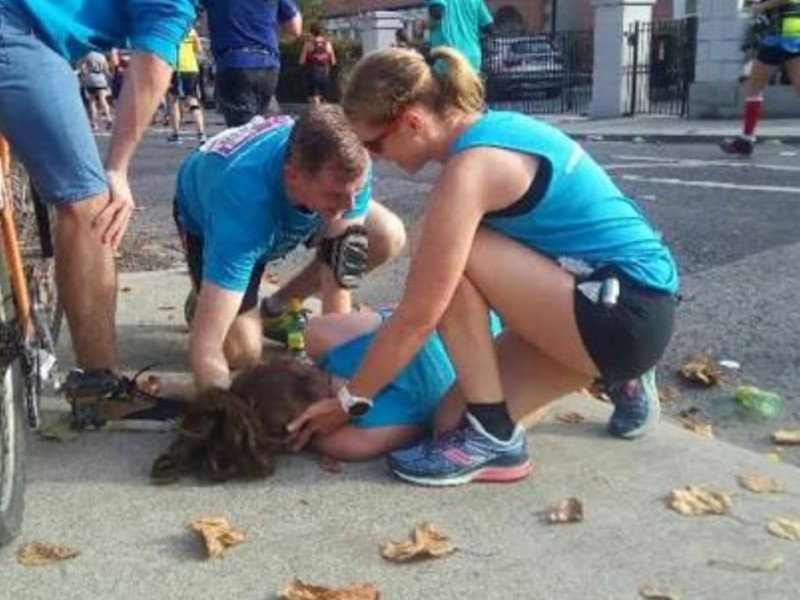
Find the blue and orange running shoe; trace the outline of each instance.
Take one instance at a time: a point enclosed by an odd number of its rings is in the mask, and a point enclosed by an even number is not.
[[[526,431],[518,425],[509,441],[502,441],[490,435],[473,416],[467,413],[464,421],[458,428],[435,439],[393,452],[389,457],[389,466],[398,477],[415,484],[431,486],[455,486],[475,481],[494,482],[510,482],[524,478],[533,470],[533,464],[528,454]]]
[[[651,368],[638,378],[615,384],[608,384],[605,388],[615,407],[607,428],[611,435],[625,439],[635,439],[643,436],[655,428],[660,414],[660,403],[655,378],[655,368]]]

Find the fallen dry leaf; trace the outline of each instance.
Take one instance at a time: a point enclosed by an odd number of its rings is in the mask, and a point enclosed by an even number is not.
[[[280,593],[280,600],[379,600],[379,591],[372,583],[359,581],[348,584],[341,588],[332,588],[310,584],[296,579]]]
[[[176,309],[176,307],[171,305],[166,305],[162,306],[158,306],[157,309],[160,311],[171,311]]]
[[[213,558],[219,555],[232,546],[246,541],[246,533],[233,527],[225,517],[217,516],[196,519],[187,524],[187,528],[197,533],[200,537],[204,544],[208,558]]]
[[[547,519],[549,523],[568,523],[581,522],[583,519],[583,506],[580,500],[574,497],[563,500],[550,509]]]
[[[706,387],[710,387],[718,385],[722,379],[722,374],[716,362],[709,354],[701,354],[693,357],[679,368],[679,372],[686,380]]]
[[[676,387],[667,385],[659,385],[657,388],[659,399],[662,404],[676,403],[681,400],[681,393]]]
[[[800,520],[796,519],[782,518],[777,518],[767,522],[766,527],[767,531],[773,535],[782,538],[793,541],[800,541]]]
[[[648,600],[680,600],[681,596],[679,592],[664,586],[653,584],[648,584],[639,589],[640,596]]]
[[[388,560],[395,562],[404,562],[418,559],[442,557],[455,551],[456,547],[439,529],[435,524],[428,522],[422,522],[414,529],[413,540],[390,541],[381,548],[381,555]]]
[[[60,544],[48,542],[37,541],[33,541],[26,544],[18,550],[16,555],[18,563],[28,566],[40,566],[53,564],[57,562],[74,558],[80,554],[79,550]]]
[[[569,411],[567,412],[559,413],[555,418],[557,421],[568,424],[577,424],[585,421],[585,417],[581,413],[573,411]]]
[[[740,486],[750,491],[758,493],[781,493],[786,491],[784,484],[774,478],[764,476],[757,474],[751,474],[747,475],[739,475],[738,480]]]
[[[725,568],[731,570],[755,572],[772,572],[781,570],[784,565],[784,560],[782,556],[778,555],[774,555],[763,560],[758,563],[751,564],[734,561],[711,559],[707,562],[709,566]]]
[[[795,429],[782,429],[775,431],[772,435],[773,441],[778,444],[791,445],[800,445],[800,427]]]
[[[128,286],[122,286],[119,291],[123,293],[131,292],[132,290],[132,288]]]
[[[698,485],[688,485],[683,488],[673,490],[668,498],[669,507],[679,513],[688,516],[693,516],[711,514],[724,514],[728,512],[732,504],[730,496],[722,491]]]
[[[610,397],[606,392],[604,386],[599,382],[595,382],[585,390],[585,391],[596,399],[602,402],[611,403],[612,401]]]
[[[710,423],[705,423],[691,417],[681,419],[682,427],[702,437],[710,438],[714,438],[713,427]]]
[[[319,460],[319,464],[323,471],[330,473],[337,474],[342,471],[342,467],[341,462],[334,458],[330,456],[326,455],[322,455]]]

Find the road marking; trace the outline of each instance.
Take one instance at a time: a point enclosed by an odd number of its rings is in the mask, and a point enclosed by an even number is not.
[[[648,183],[672,185],[678,185],[690,187],[700,187],[704,188],[767,192],[786,194],[800,194],[800,187],[762,186],[710,181],[690,181],[673,178],[646,177],[635,175],[620,175],[621,179],[631,181],[635,181]]]
[[[718,166],[732,168],[739,168],[746,166],[767,170],[791,172],[800,172],[800,166],[764,164],[757,163],[750,160],[729,160],[675,159],[656,157],[635,156],[623,155],[616,155],[612,158],[633,161],[646,164],[624,163],[608,165],[604,165],[605,169],[617,168],[646,168],[669,167],[701,167]]]

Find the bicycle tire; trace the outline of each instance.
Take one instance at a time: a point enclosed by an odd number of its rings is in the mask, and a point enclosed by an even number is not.
[[[24,475],[25,459],[25,443],[24,394],[18,345],[18,324],[15,318],[14,306],[4,258],[0,252],[0,324],[0,328],[4,334],[0,340],[0,541],[0,546],[6,545],[17,536],[21,528],[24,504],[25,479]]]
[[[54,241],[52,227],[55,222],[55,207],[42,203],[23,165],[17,160],[12,158],[10,183],[14,205],[15,221],[26,277],[33,307],[38,307],[49,332],[39,331],[39,338],[52,340],[53,348],[47,349],[53,351],[58,341],[64,314],[63,306],[59,299],[55,276]],[[40,315],[35,315],[38,321]]]

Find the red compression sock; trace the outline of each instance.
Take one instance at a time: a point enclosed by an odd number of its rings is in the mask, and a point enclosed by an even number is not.
[[[763,99],[762,97],[750,97],[745,100],[744,111],[743,135],[749,138],[752,138],[760,116]]]

